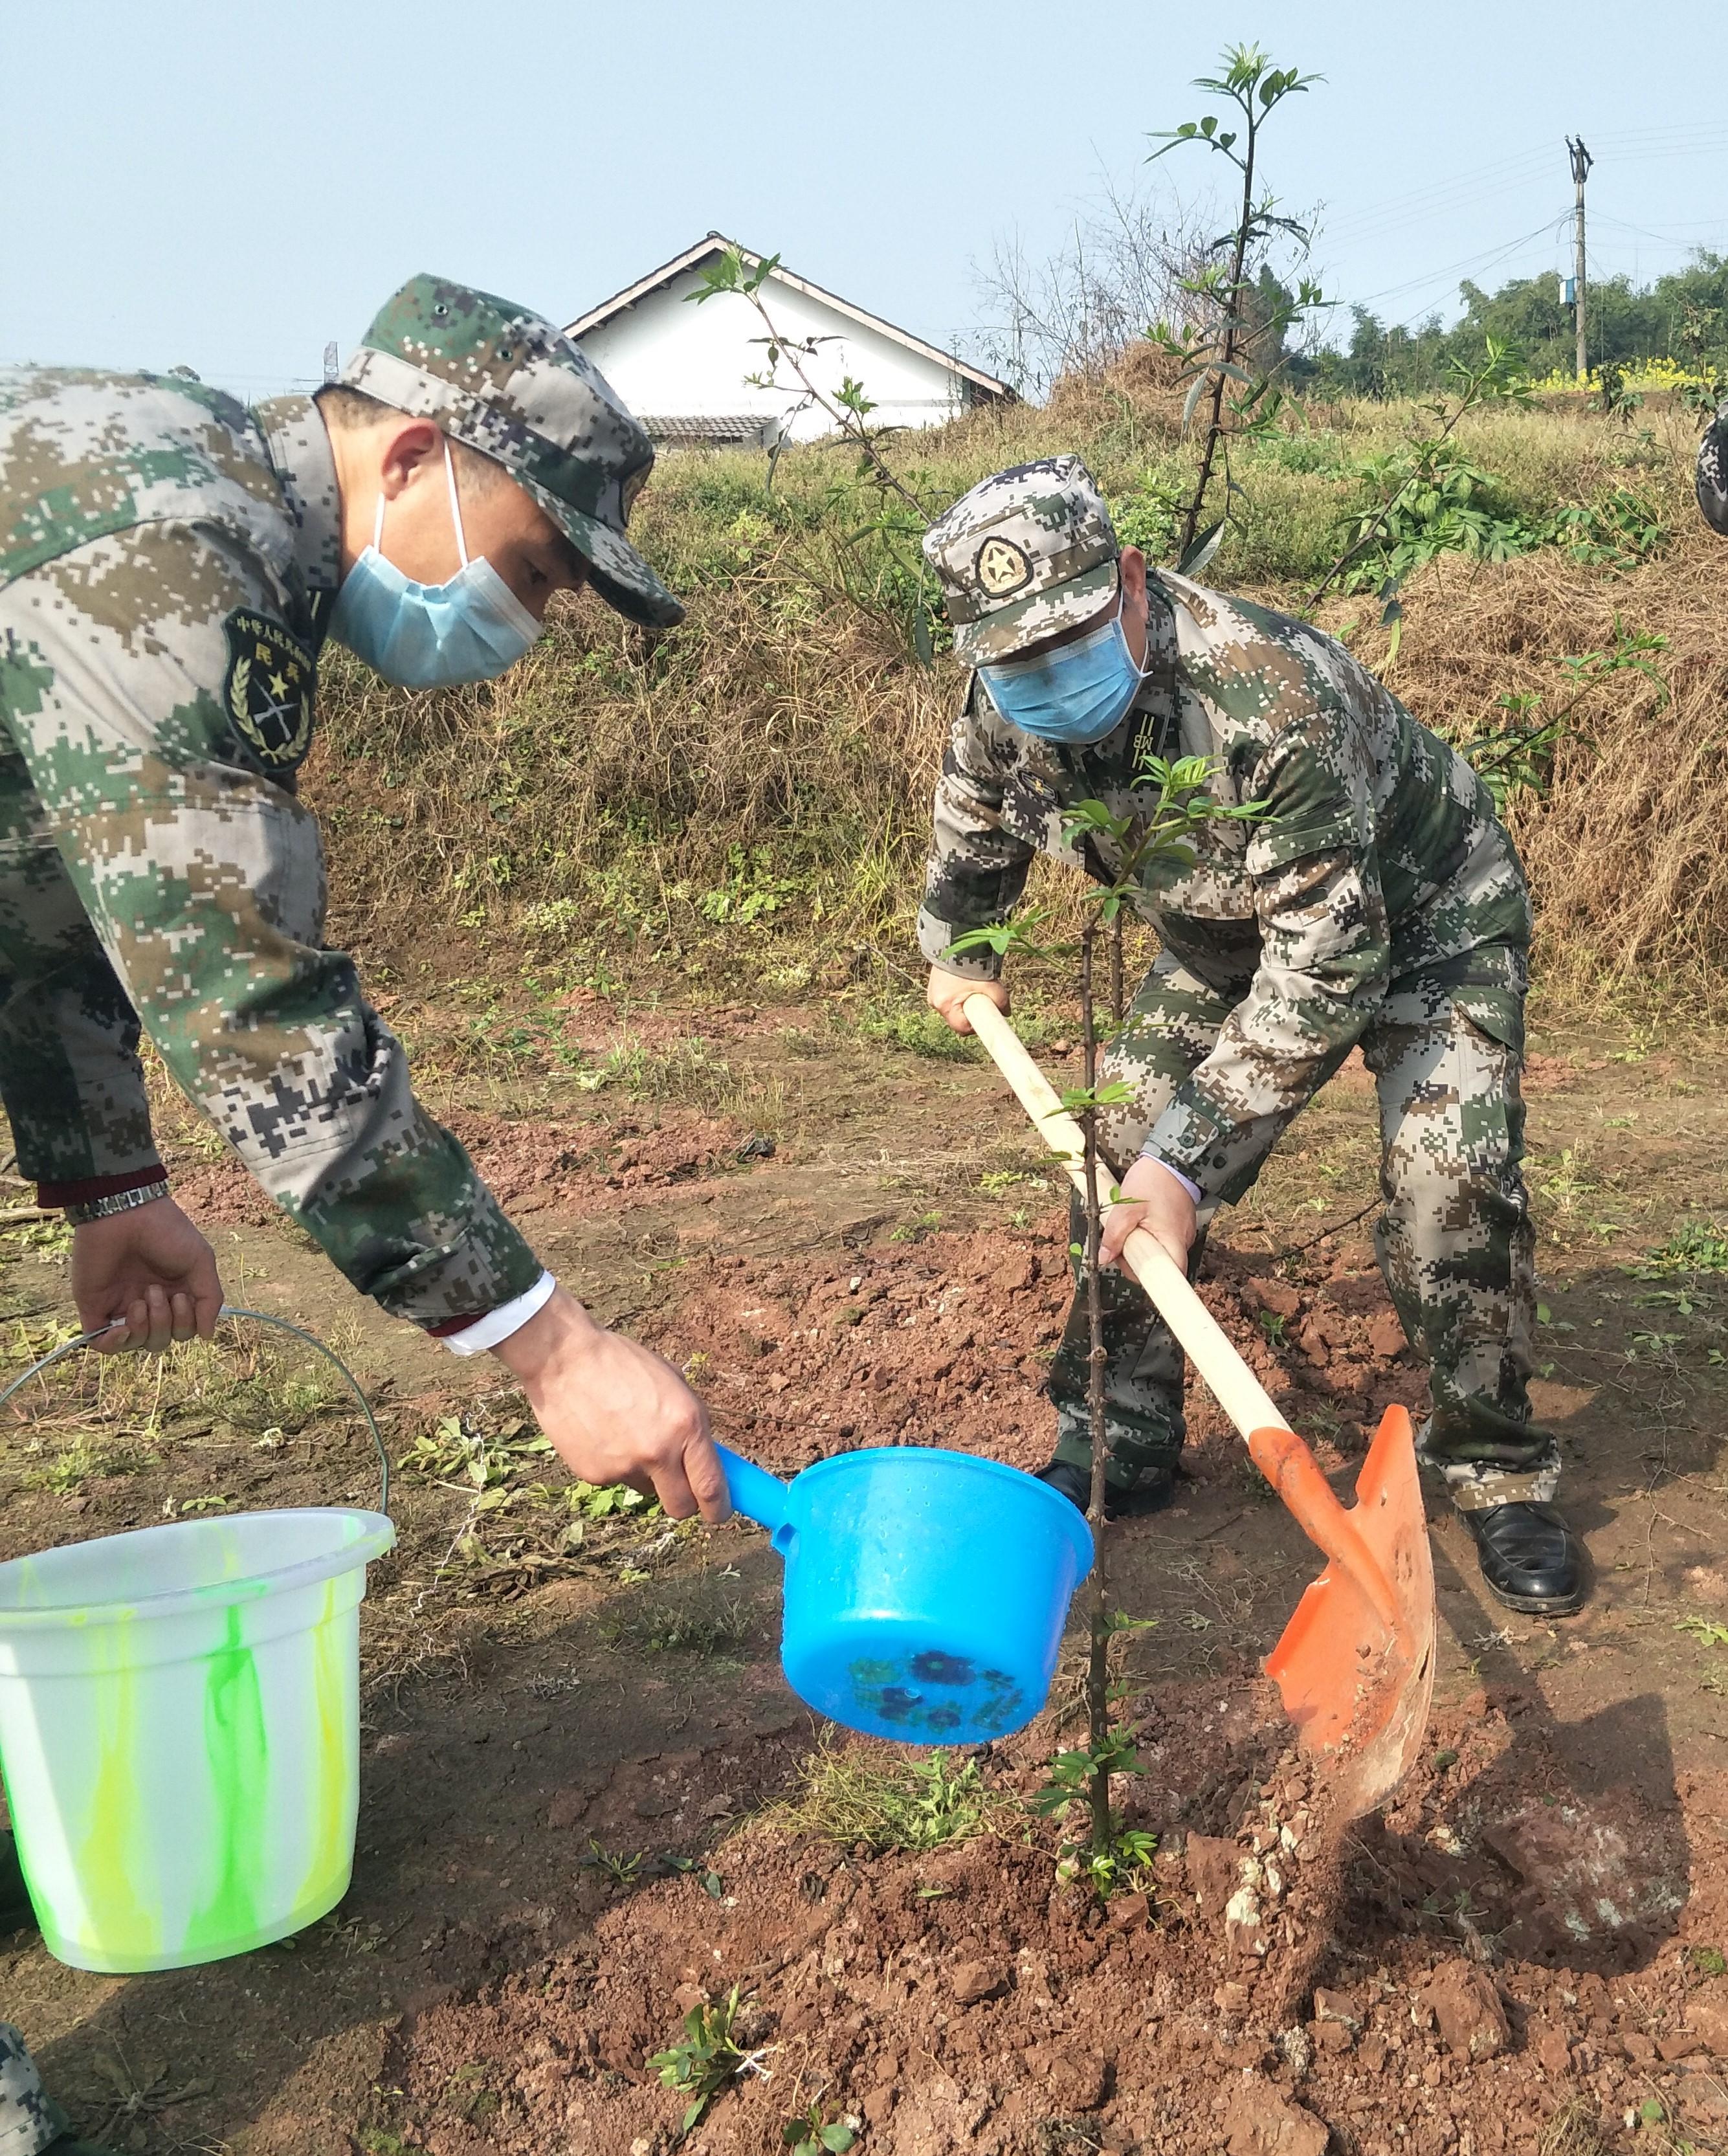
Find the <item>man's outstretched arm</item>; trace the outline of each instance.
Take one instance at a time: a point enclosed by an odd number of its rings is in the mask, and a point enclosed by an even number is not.
[[[310,1234],[357,1289],[452,1344],[501,1348],[497,1319],[557,1349],[525,1361],[521,1375],[558,1450],[585,1480],[645,1477],[679,1513],[726,1503],[704,1418],[683,1382],[646,1352],[597,1327],[554,1285],[457,1142],[414,1099],[403,1046],[363,998],[351,959],[324,947],[324,870],[316,823],[289,788],[304,741],[290,760],[246,736],[233,673],[238,623],[274,622],[284,603],[263,562],[192,526],[159,522],[92,543],[13,583],[0,598],[0,630],[10,654],[3,714],[39,798],[53,804],[58,850],[118,983],[177,1079],[277,1204]],[[159,1203],[142,1206],[128,1264],[154,1246],[147,1217],[167,1218]],[[160,1258],[171,1314],[175,1281],[166,1247]]]

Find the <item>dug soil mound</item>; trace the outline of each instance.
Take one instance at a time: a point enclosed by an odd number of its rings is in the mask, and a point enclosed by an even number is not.
[[[1131,1818],[1159,1834],[1158,1854],[1140,1881],[1105,1905],[1055,1881],[1051,1835],[1019,1802],[1043,1774],[1029,1738],[996,1748],[982,1762],[996,1803],[986,1832],[929,1851],[877,1856],[762,1825],[743,1830],[710,1855],[718,1881],[674,1876],[621,1895],[585,1947],[404,2021],[386,2076],[396,2143],[448,2156],[582,2149],[649,2156],[767,2156],[800,2114],[852,2119],[873,2156],[1052,2156],[1086,2150],[1240,2156],[1521,2155],[1614,2146],[1628,2115],[1668,2121],[1705,2148],[1728,2128],[1728,1985],[1708,1947],[1728,1922],[1726,1776],[1684,1779],[1670,1811],[1623,1794],[1585,1800],[1516,1697],[1475,1696],[1436,1721],[1432,1752],[1394,1812],[1336,1836],[1323,1831],[1324,1791],[1284,1753],[1271,1701],[1218,1685],[1165,1686],[1144,1699],[1146,1776],[1129,1784]],[[736,1989],[740,2067],[687,2139],[679,2134],[689,2095],[663,2088],[646,2060],[679,2037],[682,2016]]]
[[[642,1328],[664,1354],[692,1367],[724,1432],[777,1471],[789,1475],[833,1450],[885,1444],[939,1444],[1036,1469],[1049,1454],[1052,1417],[1042,1391],[1070,1298],[1064,1215],[1054,1212],[1035,1229],[940,1233],[912,1245],[875,1245],[838,1261],[827,1255],[774,1261],[706,1254],[689,1261],[679,1304]],[[1284,1261],[1218,1246],[1208,1253],[1200,1288],[1214,1315],[1296,1426],[1315,1435],[1316,1455],[1331,1469],[1361,1454],[1377,1414],[1396,1401],[1415,1407],[1423,1388],[1364,1238]],[[1235,1437],[1197,1387],[1191,1396],[1189,1470],[1199,1478],[1238,1457]]]

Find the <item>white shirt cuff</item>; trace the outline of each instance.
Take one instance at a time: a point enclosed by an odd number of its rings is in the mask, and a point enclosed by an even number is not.
[[[466,1357],[492,1349],[518,1331],[545,1306],[557,1285],[551,1272],[544,1270],[536,1283],[525,1293],[485,1314],[473,1324],[441,1338],[441,1344],[458,1356]]]
[[[1145,1152],[1139,1157],[1151,1161],[1162,1168],[1179,1183],[1197,1207],[1202,1201],[1202,1194],[1199,1187],[1186,1175],[1154,1152]]]

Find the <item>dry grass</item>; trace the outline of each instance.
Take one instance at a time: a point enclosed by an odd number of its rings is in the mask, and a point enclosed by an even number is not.
[[[308,788],[331,828],[344,932],[398,965],[431,956],[436,971],[453,971],[506,924],[520,958],[552,967],[573,950],[596,947],[683,971],[695,952],[724,942],[770,963],[784,927],[819,906],[829,942],[868,932],[897,901],[908,860],[916,855],[956,670],[923,672],[886,650],[868,622],[817,608],[791,567],[772,559],[761,572],[692,592],[689,627],[654,647],[589,598],[563,607],[534,655],[498,686],[428,696],[388,691],[340,659],[332,668],[327,728]]]
[[[920,1758],[909,1758],[901,1751],[828,1743],[818,1747],[803,1763],[799,1786],[792,1796],[760,1815],[756,1823],[828,1840],[843,1846],[863,1845],[878,1855],[891,1851],[926,1851],[990,1831],[1004,1821],[1011,1808],[1007,1799],[987,1789],[976,1761],[955,1762],[940,1749]]]
[[[1518,798],[1510,819],[1538,902],[1541,971],[1548,990],[1577,1003],[1611,995],[1683,997],[1712,1015],[1728,1002],[1728,657],[1720,633],[1723,542],[1700,524],[1678,521],[1671,552],[1624,576],[1603,576],[1549,550],[1471,577],[1456,567],[1432,573],[1409,597],[1401,658],[1387,680],[1420,721],[1459,737],[1499,730],[1505,722],[1498,700],[1507,692],[1538,692],[1551,711],[1572,692],[1564,658],[1613,648],[1619,630],[1645,632],[1666,642],[1652,661],[1666,695],[1635,671],[1612,675],[1581,704],[1558,757],[1551,798]],[[1384,652],[1378,632],[1356,639],[1370,665]],[[1332,626],[1357,605],[1328,608]]]
[[[767,495],[759,459],[705,454],[670,457],[643,504],[642,540],[690,603],[685,628],[654,640],[586,599],[561,606],[536,654],[500,685],[435,696],[393,693],[335,654],[308,794],[331,824],[339,937],[360,947],[374,980],[428,988],[465,973],[547,993],[586,981],[650,993],[716,988],[822,997],[863,978],[903,992],[919,967],[910,932],[927,839],[929,793],[961,675],[950,659],[915,665],[893,625],[895,563],[879,552],[863,608],[839,595],[840,536],[864,515],[848,458],[816,448],[789,454]],[[1720,838],[1725,670],[1715,621],[1724,556],[1690,505],[1690,422],[1666,413],[1633,430],[1572,412],[1495,410],[1472,416],[1461,439],[1533,517],[1626,484],[1659,500],[1677,536],[1669,553],[1628,574],[1581,567],[1551,547],[1492,570],[1444,561],[1407,588],[1403,648],[1391,682],[1419,718],[1459,738],[1501,726],[1506,692],[1566,693],[1565,658],[1612,647],[1619,624],[1664,637],[1667,703],[1636,674],[1618,674],[1581,706],[1547,805],[1525,796],[1513,818],[1539,899],[1543,983],[1573,1004],[1658,994],[1713,1013],[1723,1003],[1728,847]],[[940,504],[989,470],[1064,447],[1079,447],[1113,500],[1181,479],[1192,448],[1174,439],[1172,386],[1151,362],[1065,388],[1048,408],[973,413],[904,450],[927,498]],[[1295,605],[1336,536],[1361,463],[1428,423],[1418,408],[1353,405],[1310,414],[1328,429],[1243,466],[1254,506],[1249,535],[1219,557],[1219,583]],[[1329,601],[1322,616],[1374,665],[1387,656],[1371,599]],[[1072,906],[1072,877],[1037,877]]]

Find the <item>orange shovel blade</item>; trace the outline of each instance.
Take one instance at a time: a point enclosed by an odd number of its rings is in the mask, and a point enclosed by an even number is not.
[[[1387,1799],[1414,1763],[1426,1728],[1433,1682],[1435,1625],[1432,1559],[1408,1412],[1397,1406],[1386,1411],[1357,1480],[1355,1507],[1341,1507],[1302,1447],[1288,1433],[1256,1432],[1252,1445],[1264,1470],[1275,1450],[1279,1472],[1271,1477],[1306,1531],[1329,1554],[1330,1562],[1305,1593],[1264,1667],[1277,1683],[1303,1749],[1336,1763],[1329,1786],[1341,1820],[1360,1817]],[[1307,1472],[1290,1455],[1300,1451]]]

